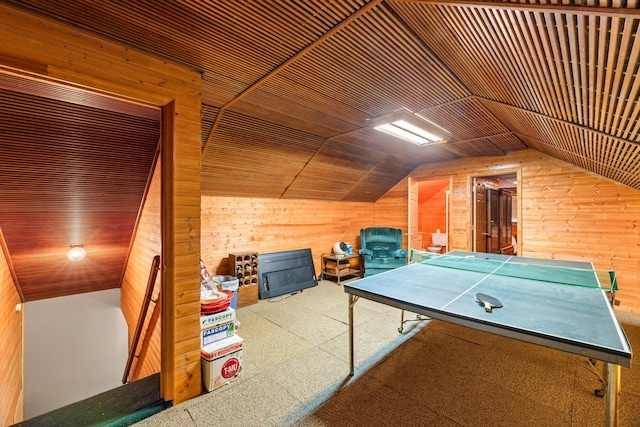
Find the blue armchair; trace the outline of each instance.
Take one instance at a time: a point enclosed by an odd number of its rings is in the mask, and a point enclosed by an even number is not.
[[[361,248],[359,252],[363,259],[364,273],[365,277],[393,269],[407,264],[407,250],[401,248],[402,244],[402,230],[386,227],[371,227],[360,230],[360,238]]]

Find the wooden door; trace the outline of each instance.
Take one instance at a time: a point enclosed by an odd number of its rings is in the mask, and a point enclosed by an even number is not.
[[[489,189],[486,190],[487,198],[487,248],[486,252],[491,253],[500,253],[500,215],[499,192],[498,190]]]
[[[512,245],[511,235],[512,236],[511,230],[512,216],[512,194],[508,191],[500,190],[500,215],[499,219],[500,225],[500,249]]]
[[[486,189],[484,184],[476,179],[474,182],[474,197],[475,201],[474,208],[475,215],[474,228],[474,238],[475,244],[474,251],[479,252],[487,252],[487,208]]]

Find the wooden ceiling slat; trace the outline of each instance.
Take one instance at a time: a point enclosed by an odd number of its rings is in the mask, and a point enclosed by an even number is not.
[[[305,73],[297,74],[308,79],[308,71],[315,68],[317,75],[315,79],[319,87],[326,86],[328,82],[341,82],[343,91],[337,92],[347,94],[357,87],[372,87],[369,93],[377,95],[376,107],[379,108],[379,98],[390,99],[397,97],[398,89],[398,82],[394,76],[404,73],[414,67],[415,59],[426,54],[424,50],[418,55],[417,45],[410,47],[416,51],[413,59],[400,59],[387,63],[370,60],[379,56],[372,56],[372,52],[386,52],[396,57],[405,49],[395,45],[389,45],[389,41],[398,37],[404,30],[394,29],[394,34],[392,38],[382,39],[376,34],[372,34],[372,29],[376,29],[377,34],[380,29],[379,21],[372,21],[372,17],[377,17],[383,13],[376,9],[355,22],[349,27],[349,31],[344,30],[329,39],[324,45],[293,65],[287,73],[295,71],[304,67]],[[342,52],[347,62],[338,63],[325,61],[333,56],[335,52]],[[416,68],[415,72],[420,73],[414,78],[404,80],[428,81],[428,77],[424,71]],[[413,87],[410,92],[423,92],[425,88]],[[358,107],[364,111],[371,111],[371,107],[364,105]],[[434,94],[422,98],[431,99]],[[395,108],[403,106],[395,102]],[[375,112],[371,116],[377,116],[381,113]],[[322,64],[318,69],[314,64]],[[407,89],[402,89],[406,93],[410,93]],[[385,17],[387,23],[391,18]]]
[[[507,128],[505,127],[496,119],[489,112],[479,101],[473,98],[470,98],[422,110],[420,110],[420,114],[432,122],[441,126],[445,123],[449,125],[446,130],[455,135],[457,139],[463,140],[481,136],[488,136],[494,134],[501,134],[507,132]]]
[[[484,31],[478,31],[484,34],[484,43],[493,54],[500,73],[500,77],[507,87],[508,100],[517,105],[526,105],[530,102],[519,99],[514,101],[514,97],[526,92],[519,90],[520,80],[522,75],[513,64],[513,57],[506,48],[509,44],[504,38],[504,34],[499,30],[499,26],[496,21],[496,16],[495,12],[484,10],[476,10],[474,14],[479,25]]]
[[[577,97],[575,92],[580,86],[580,81],[574,73],[580,58],[579,53],[575,51],[575,46],[572,47],[570,43],[571,37],[566,33],[571,31],[573,22],[569,23],[569,20],[573,21],[574,16],[570,15],[554,15],[558,35],[557,46],[557,52],[554,53],[561,58],[563,72],[561,81],[566,90],[565,99],[568,103],[568,109],[571,113],[570,120],[583,123],[578,112],[579,93]]]
[[[461,22],[460,26],[456,31],[465,32],[465,38],[469,40],[473,40],[474,49],[468,58],[476,58],[483,61],[485,66],[483,68],[486,74],[479,76],[485,86],[490,91],[492,99],[500,99],[505,100],[509,98],[508,91],[499,83],[503,83],[504,79],[501,75],[502,64],[495,56],[496,51],[484,43],[488,41],[485,30],[477,21],[477,12],[473,10],[463,10],[458,22]],[[490,64],[501,64],[498,66],[493,66]]]
[[[588,92],[588,121],[585,123],[591,128],[595,128],[596,102],[596,89],[593,85],[593,83],[598,81],[596,67],[598,60],[597,56],[598,38],[598,31],[597,18],[591,15],[588,19],[588,25],[591,30],[583,32],[588,36],[587,48],[585,50],[587,54],[585,61],[588,65],[588,81],[584,83],[589,83]]]
[[[558,38],[558,31],[548,32],[541,35],[537,28],[557,28],[555,20],[555,14],[548,13],[536,14],[536,20],[537,32],[541,38],[542,57],[546,59],[548,69],[552,78],[551,81],[555,95],[554,102],[556,109],[553,113],[554,116],[562,118],[564,120],[569,120],[571,116],[571,107],[568,103],[568,95],[564,76],[562,59],[557,55],[560,50]]]
[[[586,114],[585,116],[584,106],[587,100],[583,97],[583,93],[589,83],[585,81],[584,63],[585,55],[579,44],[580,40],[580,35],[575,32],[580,30],[583,17],[569,15],[567,19],[572,24],[567,26],[567,32],[564,44],[567,46],[568,52],[564,53],[565,56],[569,56],[570,60],[567,68],[571,67],[568,80],[572,83],[573,89],[570,93],[574,100],[573,107],[575,120],[579,123],[585,123]]]
[[[449,34],[455,34],[462,38],[466,38],[468,32],[466,26],[462,24],[464,18],[460,17],[459,11],[446,7],[440,7],[436,6],[434,11],[429,10],[425,10],[425,15],[431,21],[430,25],[418,26],[418,22],[413,24],[419,35],[426,39],[429,46],[430,40],[426,37],[433,32],[433,28],[441,28],[445,33],[437,39],[444,44],[437,46],[436,54],[443,60],[450,60],[455,58],[455,64],[460,72],[462,68],[462,64],[472,57],[477,58],[481,61],[482,57],[476,54],[474,43],[469,43],[462,45],[454,42],[450,44],[449,40],[454,38],[452,35],[450,39]],[[469,87],[467,73],[458,72],[457,75]],[[414,10],[403,13],[403,16],[411,18]],[[487,67],[482,67],[482,63],[478,64],[489,73],[493,72]],[[445,52],[451,52],[452,55],[447,56]]]
[[[618,58],[615,62],[613,80],[610,93],[608,92],[611,102],[608,111],[605,127],[607,133],[614,133],[613,127],[618,120],[618,109],[625,105],[616,101],[623,95],[621,85],[622,75],[625,69],[626,55],[619,55],[619,52],[628,52],[630,38],[630,32],[633,28],[632,22],[629,19],[622,22],[623,27],[621,40],[615,44],[616,48],[613,54]],[[611,43],[609,45],[611,48]]]
[[[173,13],[168,14],[166,9],[158,8],[155,2],[149,2],[143,12],[139,13],[136,8],[113,5],[114,13],[120,18],[111,22],[133,22],[146,24],[143,29],[137,29],[145,36],[135,35],[130,35],[140,46],[147,47],[150,41],[157,39],[158,44],[163,43],[167,52],[176,49],[182,50],[188,61],[192,62],[196,59],[189,57],[190,53],[179,46],[200,46],[204,39],[211,42],[207,49],[199,49],[205,56],[201,57],[207,64],[215,64],[216,69],[230,69],[239,64],[226,54],[227,49],[243,49],[250,54],[251,61],[243,61],[241,65],[246,79],[245,83],[249,83],[259,77],[267,64],[274,64],[273,59],[280,50],[280,45],[276,42],[267,47],[265,43],[269,40],[262,37],[258,37],[247,40],[248,31],[234,32],[228,25],[228,20],[224,19],[225,14],[222,9],[215,13],[201,13],[201,9],[195,9],[196,14],[183,15],[183,7],[174,4]],[[188,32],[171,31],[171,28],[186,28],[192,30]],[[126,35],[130,30],[123,25],[117,29]],[[217,36],[223,27],[230,31],[222,31],[226,37],[221,39]],[[197,17],[207,17],[200,22]],[[104,21],[102,29],[108,24]],[[162,36],[150,36],[155,33]],[[275,44],[276,50],[270,50]],[[142,17],[142,13],[150,15]],[[169,10],[173,7],[168,5]]]
[[[345,132],[344,126],[351,128],[355,125],[360,125],[368,118],[366,113],[352,106],[318,92],[315,88],[314,81],[308,81],[303,84],[281,76],[273,79],[247,98],[247,101],[263,105],[269,105],[275,98],[281,103],[288,103],[306,108],[334,118],[336,122],[343,122],[346,124],[340,127]],[[286,98],[282,98],[283,89],[291,94]],[[337,91],[343,89],[339,86],[334,89]],[[292,115],[297,111],[291,111]],[[274,106],[275,109],[280,106]]]
[[[476,31],[478,42],[482,47],[482,53],[484,57],[490,58],[494,63],[489,67],[495,70],[496,76],[495,83],[491,83],[497,88],[500,88],[496,92],[500,94],[500,99],[504,101],[514,103],[514,95],[522,92],[516,87],[520,84],[513,78],[519,78],[520,73],[514,69],[503,47],[505,44],[496,42],[500,37],[495,30],[495,23],[491,25],[487,23],[491,21],[491,13],[483,10],[470,10],[465,12],[468,16],[472,16],[477,24]],[[523,100],[515,101],[516,105],[523,105]]]
[[[404,53],[407,57],[400,68],[392,63],[389,65],[397,67],[397,73],[407,76],[408,70],[414,70],[411,74],[417,83],[416,90],[425,82],[422,78],[425,73],[425,58],[430,65],[429,74],[432,80],[439,82],[439,86],[451,88],[451,90],[458,89],[456,92],[457,96],[464,96],[468,93],[466,89],[462,88],[457,80],[451,79],[451,75],[446,69],[441,61],[415,39],[393,15],[379,13],[375,15],[376,23],[372,26],[364,27],[362,31],[367,31],[368,29],[384,27],[387,31],[388,37],[396,40],[400,47],[400,51]],[[439,97],[435,97],[437,93],[433,93],[434,98],[425,101],[439,104],[451,99],[450,97],[443,99]],[[399,55],[397,46],[392,52],[389,52],[389,56],[392,57]],[[377,36],[380,43],[382,42],[376,34],[371,34],[372,41]],[[378,42],[371,47],[374,49]]]
[[[621,99],[636,99],[637,101],[640,87],[640,78],[638,78],[638,72],[640,53],[640,38],[637,33],[638,29],[638,21],[633,21],[627,20],[623,37],[623,46],[622,51],[631,53],[625,57],[626,64],[622,65],[619,72],[624,75],[619,97]],[[630,113],[634,106],[637,108],[637,102],[617,102],[615,114],[612,126],[612,133],[619,137],[623,137],[628,134],[629,125],[634,122],[630,118]]]
[[[245,27],[247,31],[252,31],[253,40],[272,39],[288,41],[289,43],[284,44],[272,43],[268,46],[268,51],[279,51],[283,45],[300,45],[302,42],[299,34],[304,34],[310,38],[317,37],[320,33],[309,31],[308,27],[305,25],[308,21],[289,6],[279,2],[269,3],[263,3],[261,2],[244,4],[240,2],[236,4],[240,9],[234,12],[238,16],[242,16],[246,19],[261,24],[249,27]]]
[[[404,71],[412,75],[420,75],[424,73],[422,63],[425,53],[428,54],[415,38],[411,36],[399,21],[384,8],[380,8],[372,11],[367,16],[372,22],[364,22],[364,20],[354,23],[354,29],[357,25],[361,33],[367,36],[362,42],[371,41],[370,50],[382,44],[389,44],[387,40],[394,40],[393,51],[387,51],[385,55],[376,58],[381,62],[387,62],[385,67],[397,67],[393,58],[395,57],[404,56],[403,65]],[[433,60],[436,58],[432,57],[429,59]]]
[[[514,1],[509,0],[505,1],[501,1],[485,0],[481,1],[469,0],[420,0],[420,3],[431,5],[443,5],[460,8],[480,8],[496,10],[504,9],[508,10],[512,10],[516,9],[528,12],[540,13],[544,12],[559,13],[557,12],[581,15],[593,15],[611,17],[640,16],[640,11],[637,7],[637,1],[611,0],[587,0],[588,6],[585,6],[585,2],[581,0],[548,0],[542,1],[536,0]],[[414,2],[417,0],[394,0],[401,2]]]
[[[538,111],[548,111],[544,100],[549,98],[544,97],[546,88],[544,84],[540,79],[536,78],[540,73],[540,58],[529,50],[535,46],[531,41],[530,29],[525,24],[523,13],[519,11],[505,11],[500,11],[503,16],[502,32],[506,33],[505,42],[511,45],[512,54],[517,62],[518,65],[514,71],[515,75],[523,80],[518,91],[525,93],[526,97],[522,102],[523,106],[529,105]],[[536,88],[536,90],[522,90],[522,88]],[[532,68],[536,70],[537,74],[530,72]]]
[[[534,66],[536,76],[549,76],[549,70],[545,60],[545,57],[540,44],[540,39],[537,33],[537,28],[531,14],[526,14],[521,17],[524,21],[521,25],[522,27],[522,32],[525,37],[524,43],[528,50],[527,54]],[[542,100],[536,110],[548,115],[553,115],[555,111],[553,107],[554,103],[554,91],[548,78],[544,79],[533,77],[537,85],[541,88],[538,92]]]
[[[595,129],[602,130],[600,126],[601,121],[600,114],[604,109],[603,105],[605,101],[604,97],[605,73],[609,72],[605,66],[607,46],[608,46],[608,34],[609,18],[601,18],[598,30],[598,47],[596,56],[598,64],[597,69],[596,92],[594,112],[594,118],[592,128]]]
[[[559,52],[557,31],[540,34],[541,38],[543,50],[543,58],[546,58],[552,81],[555,95],[556,106],[560,108],[554,115],[568,121],[571,118],[570,107],[567,103],[567,91],[564,76],[561,58],[556,54]],[[537,28],[557,28],[555,22],[555,15],[548,13],[536,14]]]
[[[302,105],[294,101],[299,100],[304,103],[304,99],[299,98],[295,100],[285,99],[278,95],[260,90],[253,93],[242,101],[234,105],[233,111],[246,116],[259,117],[275,124],[294,128],[299,131],[315,135],[324,138],[332,137],[334,135],[353,130],[355,126],[343,120],[343,116],[327,108],[319,111],[311,106]],[[358,112],[361,121],[365,120],[363,112]]]
[[[608,132],[609,128],[607,124],[607,117],[611,107],[611,102],[615,100],[609,96],[612,90],[613,82],[615,78],[615,63],[617,62],[616,53],[618,49],[618,39],[615,35],[619,33],[620,29],[621,21],[618,17],[612,20],[611,33],[615,36],[610,38],[609,33],[601,33],[601,38],[606,38],[608,54],[606,60],[603,93],[605,94],[600,111],[600,117],[597,129],[604,132]],[[600,53],[604,56],[605,49]]]
[[[82,105],[83,94],[74,91],[74,103],[63,102],[60,93],[42,92],[53,97],[45,98],[30,93],[0,90],[0,157],[3,169],[0,184],[0,224],[13,265],[17,280],[27,301],[117,286],[155,155],[160,133],[159,118],[153,121],[147,113],[139,117],[131,115],[138,107],[114,106],[113,101],[97,99],[92,95],[85,97],[89,106]],[[65,267],[66,252],[72,243],[83,243],[95,262],[111,270],[90,280],[82,276],[74,276],[73,269]]]
[[[634,74],[635,76],[633,84],[628,99],[635,99],[635,102],[628,102],[622,115],[626,118],[625,126],[620,129],[615,135],[630,140],[632,135],[636,135],[635,141],[638,141],[638,126],[640,126],[640,122],[639,118],[640,112],[640,103],[637,101],[640,97],[640,78],[638,78],[639,72],[637,68]],[[640,40],[640,37],[636,36],[636,41]],[[640,56],[640,51],[637,55]]]
[[[501,18],[500,27],[501,33],[505,34],[504,39],[504,43],[508,44],[516,63],[516,72],[522,80],[522,84],[526,87],[535,88],[535,90],[525,91],[530,104],[539,111],[544,108],[544,103],[541,98],[542,90],[539,80],[535,78],[535,73],[527,72],[533,67],[531,55],[524,50],[527,49],[524,39],[523,29],[520,24],[521,16],[517,16],[520,12],[504,10],[500,12]]]
[[[209,143],[215,133],[221,116],[225,110],[252,91],[257,89],[265,82],[274,77],[280,72],[284,70],[297,60],[301,59],[309,52],[336,33],[343,29],[363,14],[372,8],[377,6],[380,0],[371,0],[369,3],[341,22],[329,31],[305,46],[300,50],[264,75],[235,98],[231,100],[222,107],[222,109],[213,125],[210,135],[205,144],[203,151],[203,156]]]
[[[596,76],[598,37],[597,38],[598,28],[595,17],[585,17],[580,17],[577,32],[580,48],[579,50],[582,56],[581,65],[583,76],[582,83],[583,81],[583,113],[584,123],[586,126],[593,127],[595,116],[594,106],[595,98],[595,88],[592,83],[596,81]]]
[[[636,153],[640,152],[640,147],[634,143],[565,122],[495,103],[491,102],[489,108],[504,122],[515,128],[518,135],[525,140],[526,144],[540,151],[582,167],[611,179],[616,179],[621,182],[629,182],[631,177],[640,175],[640,159]],[[621,153],[625,153],[625,160],[620,159]],[[534,143],[530,141],[541,141]]]
[[[272,63],[274,57],[278,56],[282,59],[291,54],[290,45],[299,46],[304,38],[311,39],[316,36],[300,26],[294,26],[288,24],[299,22],[293,14],[288,14],[289,21],[273,11],[278,5],[274,3],[273,8],[266,8],[260,3],[250,5],[239,2],[214,3],[210,2],[202,2],[196,5],[175,5],[172,17],[181,16],[188,20],[182,27],[186,26],[193,27],[195,17],[199,25],[193,33],[196,38],[192,41],[197,44],[203,39],[212,40],[221,48],[223,40],[217,37],[221,32],[226,35],[225,43],[231,42],[233,46],[225,46],[226,49],[243,49],[251,51],[251,58],[260,63],[261,57],[264,64]],[[266,30],[273,21],[278,22],[281,32],[277,34]],[[246,16],[247,21],[229,21],[225,16]],[[248,21],[257,23],[261,25],[242,25],[242,31],[236,31],[238,26]],[[167,16],[158,16],[157,22],[166,23]],[[185,6],[193,11],[190,15],[185,15]],[[160,32],[166,32],[166,24],[159,28]],[[222,52],[214,44],[212,51]],[[159,10],[160,15],[166,11]],[[173,32],[172,37],[179,33]],[[286,40],[291,43],[281,43]]]
[[[329,80],[325,80],[322,86],[327,87],[329,82],[333,87],[334,82],[342,82],[335,88],[342,89],[334,94],[341,95],[340,103],[347,103],[346,95],[352,94],[356,88],[361,92],[352,98],[356,107],[362,111],[367,111],[374,117],[380,115],[380,107],[384,108],[385,104],[394,104],[393,99],[397,97],[398,86],[389,75],[389,68],[377,62],[370,62],[369,56],[353,43],[353,39],[344,39],[336,37],[334,41],[336,45],[335,49],[343,52],[349,59],[339,64],[333,62],[318,69],[316,81],[323,81],[322,75],[327,75],[327,71],[331,70],[334,77]],[[363,96],[365,88],[375,88],[377,104],[373,106],[371,96]],[[394,108],[398,108],[397,103]]]
[[[421,8],[416,5],[399,3],[393,3],[394,10],[399,13],[404,20],[411,26],[412,30],[422,37],[424,43],[424,34],[434,34],[434,28],[443,28],[442,22],[437,11],[431,8]],[[423,66],[430,67],[435,62],[439,67],[443,69],[444,74],[439,80],[445,85],[452,87],[464,87],[458,76],[454,75],[450,69],[446,68],[442,62],[443,55],[437,55],[437,51],[432,44],[430,47],[430,54],[428,58],[423,59]],[[452,42],[453,37],[438,37],[438,43],[442,45],[442,51],[448,52],[452,55],[457,56],[457,50]],[[405,12],[405,10],[410,10],[410,12]],[[463,89],[468,93],[466,88]]]

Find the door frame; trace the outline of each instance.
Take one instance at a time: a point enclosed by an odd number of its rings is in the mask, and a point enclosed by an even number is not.
[[[522,231],[523,227],[522,212],[523,189],[522,184],[522,168],[517,167],[499,169],[494,171],[486,171],[474,173],[468,175],[469,210],[470,213],[469,226],[469,233],[470,239],[469,246],[472,252],[476,250],[476,235],[477,231],[476,224],[476,211],[475,204],[476,182],[478,178],[487,178],[505,175],[516,175],[516,186],[517,190],[515,200],[515,206],[517,222],[516,243],[517,254],[522,256]]]
[[[409,253],[411,249],[423,250],[424,246],[424,238],[421,246],[416,248],[417,242],[422,241],[418,238],[422,236],[423,232],[418,229],[419,225],[419,187],[421,183],[436,181],[448,181],[448,185],[445,198],[445,228],[444,233],[447,233],[447,250],[450,250],[450,237],[449,233],[450,221],[449,221],[451,197],[453,183],[453,179],[450,175],[446,177],[431,177],[427,179],[418,180],[408,176],[408,240],[407,242]]]

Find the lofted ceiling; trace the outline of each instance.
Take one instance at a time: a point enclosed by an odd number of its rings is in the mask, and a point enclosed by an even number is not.
[[[204,1],[102,1],[0,0],[11,5],[60,21],[200,70],[203,78],[201,187],[203,195],[374,202],[420,164],[481,156],[499,156],[516,150],[533,149],[640,190],[640,77],[639,1],[612,1],[543,1],[326,0]],[[75,105],[56,126],[76,126],[73,117],[85,114],[82,108],[91,108],[96,118],[83,138],[86,147],[100,146],[102,155],[131,156],[117,150],[143,138],[147,160],[135,169],[137,184],[149,178],[158,137],[147,114],[94,105]],[[415,111],[449,132],[450,138],[446,144],[419,147],[371,129],[373,120],[402,109]],[[139,210],[145,185],[119,184],[114,185],[131,193],[130,206],[123,199],[103,202],[131,212]],[[54,104],[49,93],[25,94],[11,87],[2,94],[13,103],[38,104],[28,96],[42,96],[52,103],[50,110],[69,108],[64,103]],[[130,121],[136,135],[118,132],[117,138],[99,124],[108,116]],[[0,222],[17,271],[21,259],[12,247],[14,239],[26,237],[8,229],[6,222]],[[88,188],[65,188],[59,196],[84,200],[96,195]],[[93,149],[74,154],[78,163],[93,164],[102,174],[107,168],[96,163]],[[68,170],[69,164],[62,162],[50,166]],[[14,117],[17,123],[32,124],[28,119]],[[100,226],[87,218],[87,226]]]

